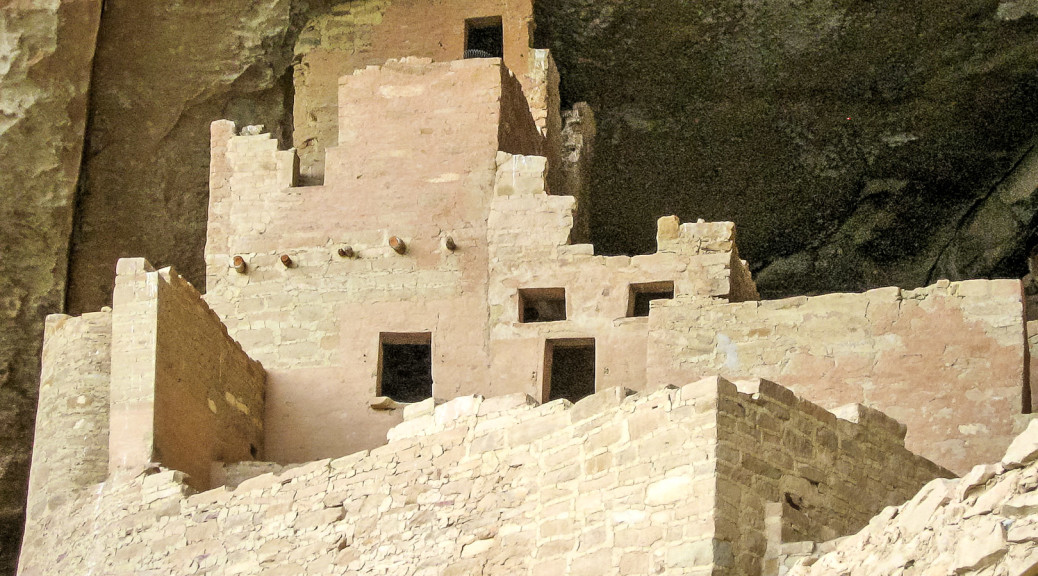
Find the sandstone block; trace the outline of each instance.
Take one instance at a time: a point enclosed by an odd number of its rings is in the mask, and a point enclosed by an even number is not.
[[[1024,517],[1038,515],[1038,491],[1033,491],[1017,495],[1005,502],[1001,508],[1001,514],[1008,516],[1020,516]]]
[[[605,409],[617,406],[626,398],[634,392],[624,387],[611,387],[596,392],[580,400],[574,404],[570,411],[572,423],[591,417]]]
[[[955,492],[957,499],[961,501],[975,488],[983,485],[989,480],[994,477],[999,470],[995,465],[976,465],[969,473],[962,477],[957,486]]]
[[[420,402],[408,404],[404,406],[403,413],[404,420],[411,420],[423,416],[433,414],[436,406],[443,403],[443,399],[429,398]]]
[[[1002,461],[1003,466],[1009,469],[1022,467],[1038,458],[1038,419],[1032,419],[1028,425],[1025,431],[1014,439],[1010,445]]]
[[[1005,530],[997,520],[986,532],[968,536],[956,547],[953,562],[953,570],[955,574],[979,571],[993,564],[1006,553]]]
[[[922,530],[934,513],[951,499],[956,481],[939,478],[931,481],[910,501],[902,509],[898,517],[904,533],[916,533]]]
[[[694,479],[686,476],[668,478],[649,484],[646,490],[646,495],[645,504],[651,506],[660,506],[674,503],[692,496],[692,488]]]
[[[483,396],[462,396],[446,402],[435,408],[434,418],[437,426],[449,426],[456,425],[458,421],[466,417],[476,416],[483,400]]]
[[[1019,519],[1009,526],[1007,533],[1007,540],[1015,543],[1038,542],[1038,518]]]
[[[526,406],[535,406],[539,403],[526,393],[517,393],[508,395],[485,398],[481,404],[478,411],[478,416],[483,416],[494,413],[507,411]]]

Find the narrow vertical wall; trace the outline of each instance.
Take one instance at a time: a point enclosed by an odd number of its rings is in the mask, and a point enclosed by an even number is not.
[[[559,182],[561,189],[552,189],[553,193],[575,196],[577,202],[571,238],[574,243],[590,243],[590,189],[594,144],[597,129],[593,111],[587,103],[580,102],[562,114],[563,126],[561,136]]]
[[[39,377],[40,347],[46,315],[62,311],[65,294],[65,278],[77,180],[79,176],[91,68],[102,0],[22,0],[0,3],[0,221],[0,399],[0,446],[4,446],[4,457],[0,461],[0,574],[15,564],[23,517],[26,479],[29,468],[34,413]]]
[[[105,479],[108,466],[109,407],[109,389],[111,373],[111,349],[112,315],[109,310],[74,318],[63,315],[51,315],[47,319],[32,465],[28,494],[25,542],[26,549],[36,546],[44,517],[58,508],[75,492]]]
[[[138,259],[122,259],[118,263],[113,307],[112,366],[110,408],[109,471],[114,476],[124,472],[137,472],[153,460],[154,433],[155,353],[158,320],[157,277],[148,261]]]
[[[134,475],[155,462],[188,474],[188,484],[199,489],[208,487],[211,463],[250,460],[262,455],[265,370],[248,357],[227,332],[214,312],[204,303],[197,291],[170,268],[155,272],[144,259],[124,259],[119,261],[113,316],[113,363],[111,397],[110,473],[117,478]]]
[[[238,343],[231,339],[217,316],[204,302],[198,292],[171,268],[158,271],[158,326],[155,352],[155,442],[157,459],[165,466],[186,472],[190,475],[188,483],[197,489],[210,485],[210,466],[212,462],[236,462],[257,459],[263,454],[263,425],[265,374],[262,366],[244,353]]]

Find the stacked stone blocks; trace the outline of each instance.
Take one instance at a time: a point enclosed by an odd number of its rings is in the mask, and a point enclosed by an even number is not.
[[[742,384],[752,395],[721,379],[711,378],[682,387],[637,394],[621,388],[606,389],[575,404],[562,400],[540,405],[524,394],[492,398],[466,396],[442,403],[432,400],[409,406],[406,420],[391,431],[387,445],[334,460],[323,460],[243,480],[232,490],[220,488],[192,495],[182,473],[170,470],[72,492],[47,520],[36,541],[27,542],[22,573],[57,567],[69,574],[93,569],[108,574],[176,573],[293,574],[550,574],[759,574],[763,554],[751,555],[729,527],[737,523],[764,523],[765,499],[783,498],[775,489],[794,490],[789,480],[808,466],[817,471],[822,498],[805,497],[813,514],[839,535],[861,526],[890,499],[911,493],[944,470],[906,451],[899,443],[899,426],[860,406],[848,409],[860,422],[844,421],[766,381]],[[791,429],[831,434],[832,445],[813,454],[796,451],[796,443],[777,436],[746,440],[747,430],[757,429],[765,415],[785,419]],[[848,481],[846,468],[828,465],[844,458],[884,462],[891,468],[858,480],[862,496],[845,519],[839,516],[845,504],[825,491]],[[758,506],[749,506],[749,486],[757,487]],[[782,516],[783,525],[802,521]]]
[[[265,373],[261,365],[248,357],[193,287],[169,268],[155,272],[144,259],[124,259],[119,262],[112,319],[111,432],[109,443],[109,472],[117,478],[134,475],[155,461],[188,473],[192,487],[208,488],[211,463],[254,459],[262,453]]]
[[[1031,422],[1027,430],[1011,443],[1000,462],[978,465],[960,479],[934,479],[902,506],[885,508],[857,534],[818,544],[809,541],[788,544],[766,571],[767,575],[816,576],[840,573],[852,576],[879,574],[946,574],[969,575],[992,574],[1028,575],[1038,572],[1038,422]]]

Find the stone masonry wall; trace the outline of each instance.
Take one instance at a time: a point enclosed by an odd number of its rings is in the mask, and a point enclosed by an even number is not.
[[[445,398],[479,392],[476,386],[489,380],[486,338],[486,222],[493,191],[496,155],[502,147],[532,154],[541,138],[515,81],[496,59],[480,59],[438,63],[412,58],[362,70],[342,79],[339,146],[329,151],[327,185],[293,188],[293,151],[277,151],[276,143],[266,135],[235,136],[231,123],[214,123],[209,240],[207,246],[208,302],[223,318],[231,335],[268,370],[267,458],[281,462],[300,462],[338,456],[380,444],[387,430],[401,420],[399,412],[371,410],[368,403],[378,395],[379,333],[432,333],[434,394]],[[406,254],[397,254],[387,242],[396,235],[406,244]],[[235,255],[246,260],[245,274],[230,267]],[[445,247],[448,235],[458,246],[453,252]],[[339,256],[339,249],[349,246],[353,256]],[[292,259],[286,268],[280,256]]]
[[[504,43],[504,61],[527,89],[535,83],[528,76],[533,70],[534,52],[530,50],[533,24],[532,0],[463,0],[444,3],[425,0],[363,0],[335,5],[325,14],[312,19],[303,30],[296,44],[294,131],[294,142],[299,152],[302,183],[318,184],[324,176],[325,150],[343,143],[337,139],[338,97],[337,87],[340,78],[373,65],[382,66],[388,59],[409,56],[428,58],[439,62],[462,59],[465,48],[465,19],[502,16]]]
[[[76,317],[55,314],[48,317],[43,351],[39,401],[32,458],[32,473],[29,484],[25,539],[29,541],[37,538],[45,517],[60,510],[75,493],[105,480],[108,472],[109,410],[109,389],[111,373],[112,312],[108,310]]]
[[[1024,391],[1025,339],[1019,281],[946,282],[911,292],[889,287],[860,294],[839,294],[772,301],[735,303],[695,302],[681,299],[659,303],[650,316],[648,354],[649,380],[668,385],[716,372],[732,379],[758,377],[780,382],[806,398],[828,407],[856,401],[876,408],[908,426],[907,447],[961,474],[973,465],[997,459],[1027,418],[1020,415]]]
[[[159,462],[168,467],[188,471],[187,465],[175,467],[170,450],[174,446],[177,453],[191,459],[191,486],[209,487],[209,465],[214,462],[233,462],[253,460],[262,457],[264,446],[265,373],[263,367],[244,353],[240,345],[231,338],[217,316],[205,303],[198,292],[172,269],[158,271],[160,277],[158,310],[156,406],[155,428]]]
[[[156,462],[189,474],[188,483],[197,488],[209,488],[210,465],[215,461],[230,462],[255,459],[263,450],[264,372],[261,365],[248,357],[228,334],[217,316],[210,310],[196,290],[169,268],[156,272],[142,259],[124,259],[119,262],[113,317],[111,471],[132,476]]]
[[[558,70],[550,51],[542,49],[530,50],[531,58],[530,70],[523,84],[524,90],[532,116],[540,132],[545,137],[544,148],[540,154],[548,158],[547,190],[556,195],[570,195],[581,198],[583,202],[578,212],[582,217],[577,220],[582,224],[589,215],[585,183],[566,178],[567,168],[571,167],[563,157],[564,143],[563,131],[564,127],[559,90],[560,79]],[[584,150],[584,142],[574,140],[570,142],[577,150],[578,154],[585,152],[590,157],[590,135],[588,141],[588,149]]]
[[[628,316],[631,284],[671,281],[676,295],[737,300],[757,297],[744,262],[739,260],[734,243],[734,226],[730,223],[680,223],[675,217],[661,218],[658,227],[658,250],[654,255],[595,257],[593,245],[569,243],[574,220],[575,198],[547,194],[547,163],[545,158],[500,153],[498,159],[495,193],[488,222],[490,331],[492,365],[490,393],[498,393],[517,382],[525,383],[525,392],[541,400],[548,399],[548,375],[544,363],[546,339],[594,338],[596,351],[595,380],[599,389],[622,385],[638,391],[647,388],[645,358],[648,318]],[[525,323],[520,321],[519,289],[565,288],[567,313],[564,321]]]
[[[487,399],[467,395],[439,405],[433,399],[406,407],[407,419],[389,432],[390,444],[334,460],[324,460],[243,480],[233,491],[222,488],[191,496],[179,472],[166,471],[77,492],[49,520],[39,539],[25,545],[21,568],[22,576],[89,572],[110,574],[195,573],[327,575],[348,572],[402,575],[535,575],[745,574],[741,542],[719,538],[732,518],[723,506],[730,492],[715,472],[753,464],[730,445],[734,420],[744,419],[746,405],[770,412],[767,387],[755,397],[739,394],[731,384],[715,378],[684,386],[635,395],[619,387],[603,391],[572,405],[564,400],[539,405],[523,393]],[[855,520],[879,484],[892,481],[896,490],[915,490],[916,477],[940,471],[900,448],[895,436],[877,433],[870,423],[841,425],[821,418],[819,429],[835,426],[836,450],[861,450],[867,458],[886,457],[900,469],[862,480],[861,496],[849,512]],[[799,420],[808,403],[776,399],[790,408],[791,425],[815,422],[816,415]],[[785,444],[765,440],[756,450],[777,450]],[[828,460],[809,457],[806,465],[817,469]],[[877,512],[887,498],[870,504]],[[756,449],[744,443],[746,455]],[[839,499],[824,502],[842,507]]]
[[[732,545],[733,565],[728,574],[762,574],[766,553],[780,547],[781,543],[811,539],[824,540],[859,530],[884,506],[901,504],[934,477],[951,477],[952,473],[904,449],[905,426],[878,411],[853,403],[830,412],[767,380],[743,381],[733,385],[719,379],[715,385],[718,393],[717,538]]]
[[[887,507],[856,535],[827,542],[817,547],[810,541],[789,546],[799,554],[789,554],[783,566],[793,570],[772,570],[767,575],[824,576],[836,574],[851,576],[868,576],[876,574],[954,574],[964,576],[1003,574],[1026,576],[1038,573],[1038,421],[1032,421],[1026,430],[1012,442],[1000,462],[976,466],[960,479],[936,479],[929,483],[913,498],[899,507]]]

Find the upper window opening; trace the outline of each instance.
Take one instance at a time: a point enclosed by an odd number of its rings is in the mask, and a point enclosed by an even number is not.
[[[379,377],[379,396],[386,396],[400,402],[407,403],[418,402],[433,396],[431,333],[381,333],[380,338]]]
[[[630,285],[630,290],[627,317],[647,317],[649,314],[651,301],[659,299],[673,299],[674,295],[674,285],[672,281],[664,281],[660,282],[640,283]]]
[[[503,58],[503,32],[502,19],[499,15],[493,17],[466,19],[465,40],[465,58]]]
[[[566,297],[564,288],[533,288],[533,289],[519,289],[519,321],[524,323],[535,322],[545,322],[566,320]]]

